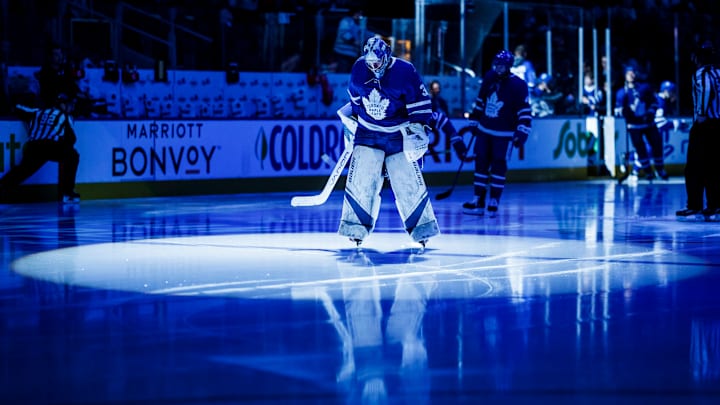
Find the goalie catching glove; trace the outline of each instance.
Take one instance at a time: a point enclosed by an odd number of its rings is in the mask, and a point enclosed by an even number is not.
[[[426,131],[431,129],[419,123],[410,123],[405,127],[400,129],[403,135],[403,151],[408,161],[412,162],[421,158],[428,149],[429,137]]]

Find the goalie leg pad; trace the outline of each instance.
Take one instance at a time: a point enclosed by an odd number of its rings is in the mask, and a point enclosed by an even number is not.
[[[406,229],[415,242],[419,242],[430,238],[440,233],[436,218],[429,198],[426,185],[421,171],[417,161],[409,162],[405,158],[404,154],[399,153],[388,157],[385,161],[391,185],[395,198],[396,206]]]
[[[379,213],[381,201],[380,193],[384,179],[382,175],[384,152],[380,150],[364,146],[355,146],[346,181],[344,201],[338,233],[351,239],[364,240],[373,230]]]

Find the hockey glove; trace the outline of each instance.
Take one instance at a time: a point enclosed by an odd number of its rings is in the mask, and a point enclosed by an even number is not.
[[[512,143],[515,148],[519,148],[523,146],[527,140],[529,135],[529,133],[524,131],[520,129],[519,129],[514,132],[512,140]]]
[[[408,161],[412,162],[421,158],[428,149],[429,139],[427,132],[430,128],[418,123],[411,123],[401,129],[403,136],[403,150]]]
[[[467,148],[462,139],[458,139],[458,140],[452,143],[452,146],[457,155],[460,160],[463,160],[467,154]]]

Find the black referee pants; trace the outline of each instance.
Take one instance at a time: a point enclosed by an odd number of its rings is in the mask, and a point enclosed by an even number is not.
[[[720,209],[720,166],[717,162],[720,149],[720,120],[708,120],[702,123],[694,122],[690,130],[686,164],[685,169],[685,185],[688,199],[687,204],[687,209],[701,210],[705,207],[703,203],[706,199],[708,209]]]
[[[59,182],[58,187],[61,195],[69,195],[74,191],[76,178],[77,169],[79,164],[79,155],[72,145],[62,143],[51,140],[36,140],[26,142],[23,147],[23,156],[20,164],[11,168],[0,180],[0,188],[8,190],[16,187],[38,171],[43,165],[49,161],[58,162],[59,166]]]

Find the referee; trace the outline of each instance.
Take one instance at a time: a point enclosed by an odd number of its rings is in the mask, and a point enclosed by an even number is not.
[[[720,221],[720,166],[716,165],[717,153],[720,149],[720,70],[717,65],[715,49],[711,41],[705,41],[693,52],[693,62],[698,66],[692,81],[694,109],[694,120],[690,131],[685,172],[685,184],[687,196],[687,208],[676,212],[676,217],[680,220],[691,220]],[[707,204],[704,210],[704,198]]]
[[[74,105],[73,99],[64,94],[59,94],[53,107],[38,109],[17,105],[17,113],[23,120],[28,122],[28,141],[23,145],[21,162],[16,166],[12,167],[0,180],[0,195],[18,186],[35,173],[48,161],[58,162],[59,172],[59,190],[62,202],[67,203],[79,202],[80,196],[74,191],[79,158],[79,154],[74,147],[76,136],[71,115]]]

